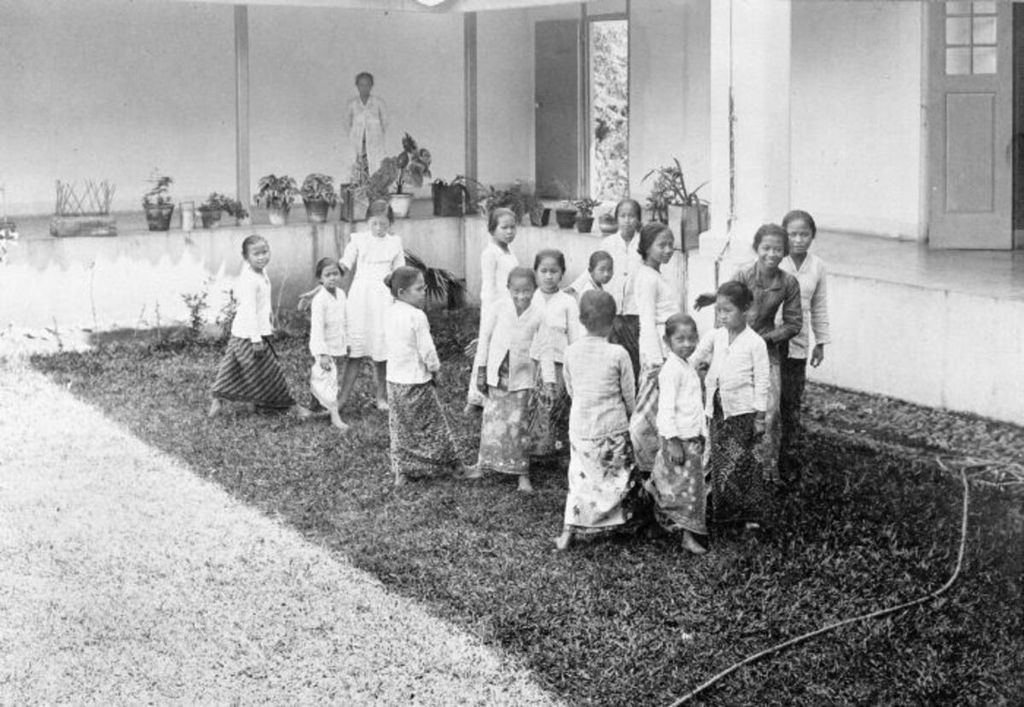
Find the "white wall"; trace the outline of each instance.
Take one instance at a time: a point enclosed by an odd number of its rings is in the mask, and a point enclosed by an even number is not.
[[[710,0],[646,0],[631,3],[630,51],[630,181],[632,193],[643,201],[651,185],[640,181],[651,168],[670,164],[673,157],[679,157],[689,187],[693,188],[710,178]],[[710,190],[706,186],[701,193],[708,197]]]
[[[914,239],[921,237],[922,223],[919,206],[919,190],[925,176],[921,172],[922,3],[910,2],[882,2],[806,0],[792,3],[791,125],[792,129],[792,206],[813,212],[820,227]]]
[[[178,200],[203,196],[213,190],[235,193],[234,8],[227,5],[158,2],[154,0],[0,0],[0,45],[3,49],[0,91],[6,110],[0,137],[0,183],[5,183],[11,213],[51,213],[55,180],[108,179],[118,186],[115,210],[137,210],[150,173],[156,165],[175,179],[173,194]],[[300,181],[310,171],[324,171],[345,182],[351,160],[341,121],[344,102],[354,94],[354,73],[366,69],[376,74],[378,92],[392,109],[387,149],[397,152],[405,130],[431,151],[438,176],[462,172],[464,153],[462,18],[461,14],[403,13],[261,6],[250,8],[251,146],[253,188],[262,174],[287,172]]]

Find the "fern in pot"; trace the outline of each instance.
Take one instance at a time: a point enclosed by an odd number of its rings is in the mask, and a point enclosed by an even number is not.
[[[306,209],[308,220],[313,223],[322,223],[326,222],[329,210],[337,204],[338,196],[333,184],[333,178],[327,175],[318,173],[310,173],[305,179],[300,190]]]
[[[298,194],[297,184],[293,178],[286,175],[278,176],[271,174],[261,178],[258,183],[254,202],[258,207],[267,209],[271,225],[280,226],[286,224],[291,206]]]

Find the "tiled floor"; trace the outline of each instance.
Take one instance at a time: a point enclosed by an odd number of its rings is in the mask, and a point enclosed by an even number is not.
[[[949,290],[983,296],[1024,301],[1024,250],[1010,251],[985,251],[933,250],[922,244],[876,237],[820,232],[813,246],[813,251],[826,261],[830,272],[933,289]]]

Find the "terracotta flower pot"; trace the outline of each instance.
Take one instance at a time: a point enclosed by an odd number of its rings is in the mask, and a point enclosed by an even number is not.
[[[206,229],[215,228],[219,223],[222,213],[221,209],[210,209],[205,207],[201,207],[198,209],[201,219],[202,227]]]
[[[290,206],[282,206],[280,207],[270,207],[268,210],[268,217],[271,225],[280,226],[286,225],[290,210]]]
[[[565,229],[571,229],[575,225],[577,217],[577,211],[574,209],[556,209],[555,213],[556,217],[556,221],[559,227]]]
[[[407,218],[413,198],[411,194],[398,193],[390,195],[388,201],[394,213],[395,218]]]
[[[151,231],[168,231],[170,227],[170,223],[174,209],[174,204],[164,204],[160,205],[149,205],[144,207],[148,228]]]
[[[595,220],[593,216],[578,216],[576,222],[576,227],[579,233],[589,233],[592,231],[594,220]]]
[[[318,199],[316,200],[304,200],[307,216],[307,220],[312,223],[326,223],[330,207],[329,203],[326,200]]]

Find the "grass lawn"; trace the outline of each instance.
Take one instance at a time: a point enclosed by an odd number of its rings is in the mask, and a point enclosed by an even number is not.
[[[324,421],[306,424],[284,416],[239,414],[208,421],[203,415],[221,347],[114,344],[89,353],[66,353],[33,359],[34,365],[154,446],[172,453],[237,497],[298,528],[308,539],[348,558],[398,592],[416,598],[458,625],[521,658],[542,683],[575,704],[665,704],[743,656],[831,621],[919,596],[943,584],[953,567],[959,535],[960,485],[930,462],[933,451],[979,440],[971,425],[983,425],[998,453],[1016,455],[1016,440],[1000,448],[1000,434],[1019,441],[1019,429],[812,386],[810,417],[819,429],[805,445],[806,469],[802,485],[778,501],[772,531],[759,540],[729,533],[713,535],[711,554],[699,559],[686,554],[671,540],[624,537],[581,544],[565,557],[551,554],[551,539],[560,529],[566,481],[555,471],[535,475],[536,495],[518,496],[510,479],[418,482],[395,491],[390,484],[386,415],[371,410],[368,375],[361,379],[358,398],[344,415],[354,429],[342,438]],[[962,579],[936,604],[883,620],[846,628],[733,675],[704,696],[702,704],[1015,704],[1024,698],[1024,515],[1020,498],[991,489],[974,488],[967,558]],[[470,362],[459,352],[475,322],[434,315],[432,328],[445,365],[442,391],[468,462],[475,454],[478,430],[460,414]],[[879,429],[903,425],[900,442],[918,452],[895,453],[857,442],[859,411],[868,406],[898,408]],[[310,362],[304,339],[292,338],[276,344],[295,390],[304,389]],[[930,416],[937,414],[959,431],[936,442]],[[844,422],[837,431],[827,429],[832,413]]]

